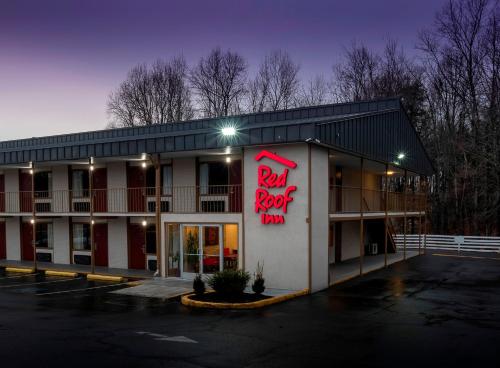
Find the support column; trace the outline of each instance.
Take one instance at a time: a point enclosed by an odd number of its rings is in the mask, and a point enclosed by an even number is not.
[[[424,256],[426,252],[427,238],[427,229],[428,209],[428,193],[429,187],[428,183],[428,179],[426,176],[425,187],[425,194],[424,213],[424,243],[423,252]]]
[[[384,223],[385,227],[384,246],[384,267],[387,267],[387,257],[388,237],[388,233],[389,229],[388,224],[388,171],[389,167],[387,163],[385,166],[385,219]]]
[[[160,157],[158,153],[153,160],[155,171],[155,223],[156,247],[157,265],[157,269],[156,274],[161,277],[162,275],[162,260],[161,237],[161,231],[162,233],[161,224],[161,166]],[[166,262],[166,270],[165,277],[168,273],[168,262]]]
[[[89,212],[90,230],[91,252],[91,273],[94,274],[95,272],[95,251],[94,228],[94,207],[93,209],[94,204],[93,195],[94,197],[93,188],[93,172],[94,168],[93,163],[93,158],[90,158],[89,163]]]
[[[422,207],[422,200],[421,196],[422,192],[422,182],[423,181],[419,180],[419,188],[418,199],[418,203],[419,221],[419,237],[418,250],[418,254],[421,255],[421,245],[422,227],[422,213],[421,215]]]
[[[404,175],[404,191],[403,195],[404,205],[404,227],[403,225],[404,230],[403,239],[404,239],[403,248],[403,254],[404,260],[406,260],[406,256],[407,230],[407,171],[405,168]]]
[[[363,264],[364,232],[363,210],[363,186],[364,184],[363,177],[364,159],[365,158],[361,157],[360,174],[360,245],[359,243],[360,249],[360,275],[362,275],[363,271]]]
[[[34,181],[35,175],[35,171],[34,162],[33,164],[32,162],[30,171],[31,177],[31,191],[32,213],[32,236],[33,258],[33,262],[35,273],[37,269],[37,264],[36,241],[36,222],[35,189],[35,184],[34,186],[35,180]]]

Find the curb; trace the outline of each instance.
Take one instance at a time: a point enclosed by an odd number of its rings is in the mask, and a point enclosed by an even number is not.
[[[34,272],[34,268],[26,268],[10,267],[6,267],[5,270],[7,272],[24,273],[32,273]]]
[[[74,272],[60,271],[50,270],[46,270],[45,273],[45,275],[51,276],[55,276],[72,277],[77,277],[78,275],[78,273]]]
[[[104,281],[119,282],[123,282],[124,280],[124,278],[120,276],[101,275],[99,274],[86,274],[87,280],[98,281]]]
[[[253,302],[241,303],[228,303],[208,302],[196,301],[188,298],[195,293],[192,293],[182,296],[181,303],[186,306],[199,308],[222,309],[253,309],[260,308],[275,304],[282,302],[301,296],[306,295],[310,293],[309,289],[304,289],[299,291],[283,295],[272,297],[262,300]]]

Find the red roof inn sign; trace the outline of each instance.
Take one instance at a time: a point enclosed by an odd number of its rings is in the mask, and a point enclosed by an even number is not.
[[[296,169],[297,163],[263,149],[255,158],[256,162],[266,158],[273,160],[285,167],[282,173],[275,173],[269,166],[262,164],[258,166],[258,187],[255,192],[255,211],[257,214],[261,213],[261,223],[266,225],[269,224],[285,224],[285,219],[284,214],[287,213],[288,204],[293,201],[292,193],[297,190],[297,186],[293,185],[287,186],[287,180],[289,169]],[[281,189],[283,193],[277,194],[271,194],[268,189]],[[282,214],[268,213],[268,211],[273,209],[282,212]]]

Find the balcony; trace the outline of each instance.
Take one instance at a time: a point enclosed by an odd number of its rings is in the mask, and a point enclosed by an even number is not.
[[[406,192],[408,193],[389,191],[363,188],[362,192],[359,187],[334,186],[330,186],[329,205],[329,214],[359,214],[360,212],[367,213],[385,213],[386,209],[390,213],[418,213],[426,210],[426,197],[425,193],[417,192]]]
[[[123,188],[84,190],[60,190],[36,192],[32,196],[32,192],[0,192],[0,213],[11,214],[25,214],[33,212],[33,204],[36,215],[49,214],[89,214],[91,210],[95,214],[151,214],[156,212],[156,188],[142,188]],[[242,185],[225,185],[223,186],[176,186],[161,189],[160,198],[160,208],[162,213],[242,213]]]

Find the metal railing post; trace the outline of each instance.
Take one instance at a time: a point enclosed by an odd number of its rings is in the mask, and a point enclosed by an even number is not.
[[[387,259],[388,237],[388,170],[389,166],[386,162],[385,169],[386,169],[385,174],[385,219],[384,223],[385,227],[384,246],[384,267],[387,267]]]
[[[406,260],[407,230],[407,171],[405,168],[404,175],[404,192],[403,196],[404,204],[404,226],[403,224],[404,232],[403,236],[404,241],[403,246],[403,259]]]
[[[89,161],[89,210],[90,230],[91,252],[91,273],[94,274],[95,272],[95,251],[94,228],[93,199],[93,161],[92,157]]]
[[[360,249],[360,274],[361,276],[363,272],[363,268],[364,234],[363,212],[363,177],[364,159],[365,158],[361,157],[360,174],[360,245],[359,243]]]
[[[32,213],[32,237],[33,255],[34,261],[33,259],[34,269],[36,273],[37,267],[37,263],[36,240],[36,210],[35,201],[36,203],[35,196],[35,184],[34,186],[35,180],[35,166],[32,162],[30,171],[31,177],[31,191]]]

